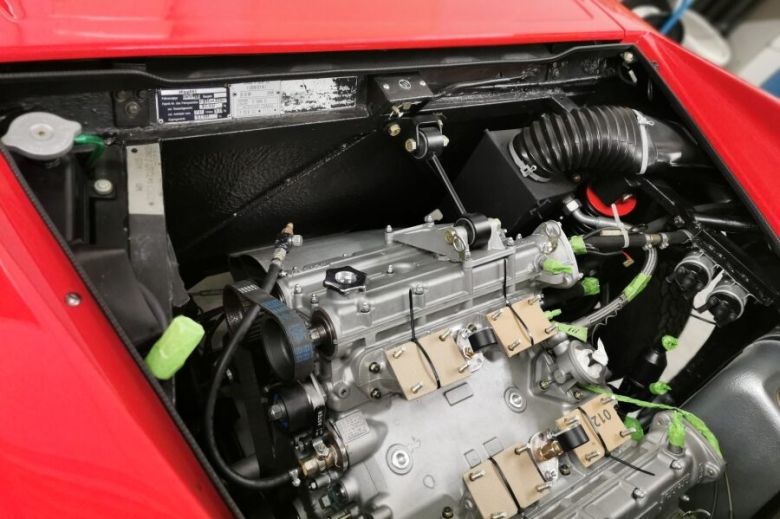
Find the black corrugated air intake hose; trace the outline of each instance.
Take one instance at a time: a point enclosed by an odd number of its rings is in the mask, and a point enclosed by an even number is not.
[[[576,109],[563,114],[545,114],[528,126],[522,129],[512,141],[509,151],[521,171],[528,176],[544,182],[554,175],[594,172],[600,176],[643,174],[661,167],[700,164],[700,156],[698,150],[684,131],[668,123],[652,118],[630,108],[618,106],[596,106]]]

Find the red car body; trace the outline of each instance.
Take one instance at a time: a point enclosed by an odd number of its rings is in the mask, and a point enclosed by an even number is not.
[[[142,56],[220,55],[516,45],[570,41],[607,41],[633,44],[657,66],[658,73],[773,232],[780,235],[780,183],[775,179],[780,157],[780,103],[659,35],[615,2],[588,0],[401,1],[388,4],[350,0],[330,2],[261,2],[245,0],[222,4],[195,0],[72,0],[0,0],[0,63]],[[3,349],[0,365],[0,514],[4,517],[229,517],[230,509],[113,327],[8,164],[0,157],[0,343]]]

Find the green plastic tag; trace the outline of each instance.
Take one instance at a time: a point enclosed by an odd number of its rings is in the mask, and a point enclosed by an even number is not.
[[[642,292],[649,282],[651,278],[651,276],[641,273],[640,273],[624,288],[623,293],[629,302]]]
[[[575,255],[582,255],[587,253],[586,245],[582,236],[576,235],[570,238],[570,244]]]
[[[584,277],[580,282],[583,288],[584,295],[596,295],[600,293],[600,283],[598,278],[592,277]]]
[[[557,327],[558,330],[581,341],[586,342],[587,340],[587,328],[585,327],[570,324],[557,322],[552,323]]]
[[[667,428],[668,440],[669,444],[682,449],[685,447],[685,443],[686,433],[682,418],[682,412],[676,411],[672,414],[672,418]]]
[[[661,340],[661,344],[667,351],[671,351],[676,348],[679,344],[679,340],[675,337],[670,335],[664,335]]]
[[[635,405],[639,407],[665,410],[676,411],[682,415],[689,424],[692,427],[701,434],[719,455],[723,457],[717,438],[702,420],[691,412],[680,409],[673,406],[655,402],[650,402],[623,395],[616,394],[597,386],[589,385],[584,387],[590,391],[595,393],[608,395],[618,401]]]
[[[559,261],[553,258],[548,258],[544,260],[542,267],[544,271],[553,274],[572,273],[573,271],[572,266]]]
[[[544,313],[546,319],[551,320],[558,316],[562,314],[562,310],[560,309],[552,309],[554,310],[549,310],[544,312]]]
[[[644,433],[642,425],[639,420],[634,417],[630,416],[626,416],[623,421],[627,429],[632,429],[635,431],[631,433],[631,438],[636,441],[641,441],[644,436]]]
[[[663,381],[656,381],[658,382],[651,383],[649,387],[650,392],[654,395],[663,395],[667,393],[671,390],[671,386],[667,383]]]
[[[168,380],[183,366],[186,360],[199,343],[204,335],[205,331],[199,323],[185,316],[177,316],[172,321],[161,337],[155,343],[144,361],[157,379]]]

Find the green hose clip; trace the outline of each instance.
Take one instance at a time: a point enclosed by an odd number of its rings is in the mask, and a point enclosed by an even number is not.
[[[636,441],[641,441],[644,436],[644,431],[641,422],[637,418],[630,416],[626,416],[623,421],[623,422],[627,429],[634,431],[631,434],[631,438]]]
[[[654,382],[649,385],[649,390],[651,394],[658,396],[663,395],[667,393],[671,390],[671,386],[666,382],[660,380],[655,382]]]
[[[543,270],[548,273],[553,274],[573,273],[573,269],[571,265],[564,263],[553,258],[546,258],[542,265]]]
[[[631,404],[639,407],[672,411],[678,412],[692,428],[699,432],[718,454],[723,457],[718,440],[705,423],[705,422],[691,412],[670,405],[654,402],[650,402],[614,393],[598,386],[588,385],[584,388],[594,393],[607,395],[620,402]]]
[[[583,342],[587,342],[587,337],[588,331],[586,327],[574,325],[573,324],[563,323],[553,321],[552,324],[554,324],[559,331],[565,333],[565,334],[578,339]]]
[[[676,348],[679,344],[679,340],[675,337],[670,335],[664,335],[661,339],[661,343],[663,347],[666,351],[671,351]]]
[[[623,290],[623,294],[626,298],[628,302],[632,301],[636,297],[643,291],[651,280],[651,276],[643,273],[638,273],[635,277]]]
[[[551,320],[558,316],[562,314],[562,310],[560,309],[554,309],[543,312],[546,319]]]
[[[584,277],[580,282],[580,284],[583,288],[584,295],[588,296],[591,295],[596,295],[600,293],[600,283],[598,278],[592,277]]]
[[[686,437],[686,430],[683,421],[683,417],[682,413],[678,411],[674,411],[670,422],[667,429],[668,442],[671,446],[684,449]]]
[[[106,146],[105,141],[100,137],[96,135],[84,134],[74,137],[74,143],[78,145],[89,145],[94,147],[87,160],[87,167],[91,168],[104,153]]]
[[[579,235],[574,235],[569,240],[572,250],[575,255],[583,255],[587,253],[587,249],[583,237]]]

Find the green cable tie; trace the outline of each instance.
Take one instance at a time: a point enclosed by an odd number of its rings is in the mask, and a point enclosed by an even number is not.
[[[666,351],[671,351],[676,348],[679,344],[679,340],[675,337],[670,335],[664,335],[661,339],[661,343]]]
[[[645,289],[651,278],[651,276],[643,273],[640,273],[624,288],[623,293],[629,302],[631,301]]]
[[[633,429],[631,436],[632,439],[636,441],[641,441],[644,436],[644,431],[641,422],[637,418],[630,416],[626,416],[623,421],[623,422],[627,429]]]
[[[544,315],[546,319],[551,320],[556,317],[562,314],[562,310],[560,309],[552,309],[554,310],[549,310],[544,312]]]
[[[587,253],[586,246],[583,237],[579,235],[575,235],[570,238],[570,244],[575,255],[583,255]]]
[[[652,394],[657,396],[666,394],[671,390],[671,386],[666,382],[660,380],[650,384],[649,389]]]
[[[600,293],[600,283],[598,278],[592,277],[584,277],[580,282],[583,288],[584,295],[596,295]]]
[[[686,433],[685,427],[682,420],[683,416],[681,412],[677,411],[674,411],[670,422],[667,428],[668,441],[669,445],[682,449],[685,447]]]
[[[680,412],[689,425],[702,435],[705,439],[721,457],[723,457],[718,440],[705,423],[705,422],[691,412],[670,405],[654,402],[650,402],[614,393],[598,386],[588,385],[584,388],[598,394],[602,394],[610,396],[620,402],[631,404],[639,407],[664,410]]]
[[[586,327],[571,324],[556,322],[552,322],[557,328],[560,331],[581,341],[586,342],[587,340],[587,334],[588,332]]]
[[[553,258],[548,258],[544,260],[544,261],[542,266],[543,270],[549,273],[554,274],[572,273],[573,271],[572,266],[564,263]]]
[[[151,371],[157,379],[168,380],[182,367],[189,356],[200,342],[205,333],[203,327],[195,321],[185,316],[176,316],[159,339],[155,343],[144,360]]]
[[[87,166],[92,167],[95,163],[104,153],[106,145],[104,140],[99,136],[87,134],[82,134],[74,137],[74,143],[80,145],[89,145],[93,146],[93,150],[87,160]]]

